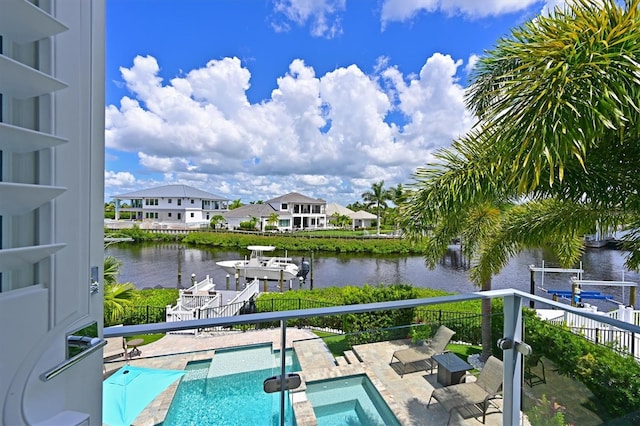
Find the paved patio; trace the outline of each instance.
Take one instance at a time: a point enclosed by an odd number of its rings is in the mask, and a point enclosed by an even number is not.
[[[402,379],[395,366],[389,364],[393,351],[409,346],[405,341],[383,342],[356,346],[337,360],[331,355],[323,341],[309,331],[290,327],[287,331],[287,347],[294,347],[302,368],[303,386],[291,395],[298,425],[316,425],[314,410],[306,399],[304,382],[365,373],[372,381],[402,425],[447,425],[448,415],[435,401],[426,409],[432,389],[440,386],[436,381],[436,374],[430,375],[426,370],[408,371]],[[272,343],[275,349],[280,348],[281,329],[242,332],[219,335],[168,335],[153,343],[140,347],[143,354],[130,360],[131,365],[143,367],[165,369],[183,369],[189,361],[212,359],[217,348],[226,348],[261,343]],[[163,421],[177,387],[177,381],[160,394],[135,420],[133,424],[143,426],[158,425]],[[454,413],[450,424],[467,425],[482,425],[481,416],[475,418],[472,413]],[[488,411],[486,422],[488,426],[501,425],[502,413],[493,406]],[[107,376],[126,363],[122,360],[106,364]],[[497,406],[501,405],[502,400],[496,400]]]

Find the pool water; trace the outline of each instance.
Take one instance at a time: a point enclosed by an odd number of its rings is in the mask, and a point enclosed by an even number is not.
[[[371,381],[366,375],[356,375],[307,383],[306,394],[314,409],[318,426],[340,426],[344,425],[355,426],[400,426],[399,422]]]
[[[189,363],[186,368],[187,372],[183,377],[177,389],[164,421],[163,426],[182,425],[227,425],[231,426],[280,425],[280,393],[266,394],[263,389],[263,383],[266,378],[280,374],[280,352],[272,350],[271,345],[259,345],[234,349],[217,350],[212,360],[199,361]],[[301,370],[294,350],[287,350],[286,355],[287,372]],[[288,425],[295,425],[292,408],[287,394],[285,409],[285,420]]]

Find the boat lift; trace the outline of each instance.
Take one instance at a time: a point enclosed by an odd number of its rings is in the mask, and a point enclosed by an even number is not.
[[[584,272],[582,266],[582,262],[580,262],[580,267],[576,269],[577,268],[555,268],[553,267],[549,268],[545,267],[545,263],[543,259],[541,267],[536,267],[533,265],[529,265],[530,273],[530,294],[535,296],[535,290],[536,286],[535,281],[535,272],[541,272],[541,285],[540,289],[548,293],[548,290],[544,288],[544,278],[545,272],[556,273],[566,273],[577,274],[578,279],[581,279]],[[535,307],[533,299],[530,302],[530,309]]]
[[[630,287],[629,296],[629,302],[627,306],[635,307],[638,283],[627,281],[609,281],[587,280],[572,278],[571,305],[576,306],[582,303],[582,299],[594,298],[604,299],[621,305],[625,302],[615,301],[612,296],[602,295],[598,292],[586,292],[582,290],[582,287],[587,286],[605,286],[622,287],[622,297],[624,301],[624,290],[626,287]],[[591,294],[595,293],[595,296]]]

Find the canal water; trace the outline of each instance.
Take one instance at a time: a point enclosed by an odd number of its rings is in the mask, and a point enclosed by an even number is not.
[[[421,256],[309,253],[276,251],[275,256],[290,256],[297,265],[304,259],[310,261],[313,255],[312,270],[314,288],[387,284],[410,284],[416,287],[439,289],[451,292],[464,293],[478,290],[468,279],[468,263],[462,259],[456,246],[451,246],[447,253],[434,269],[429,269]],[[247,250],[226,250],[210,248],[196,248],[180,244],[133,244],[122,243],[109,246],[106,250],[106,255],[112,255],[123,262],[118,282],[132,282],[139,288],[186,288],[190,286],[192,273],[200,281],[208,274],[220,289],[224,289],[227,283],[227,274],[214,263],[219,260],[240,259],[250,254]],[[630,272],[624,269],[624,251],[601,248],[586,250],[582,258],[583,280],[625,281],[640,282],[640,275],[636,272]],[[542,251],[525,251],[513,259],[492,281],[492,289],[514,288],[526,292],[530,291],[530,264],[540,268],[544,260],[546,267],[558,267],[549,256],[545,257]],[[571,290],[571,273],[534,273],[536,294],[547,298],[549,296],[539,288]],[[614,296],[614,300],[628,303],[629,290],[618,287],[586,287],[584,290],[597,291]],[[613,310],[617,305],[608,301],[583,300],[603,310]],[[269,282],[269,291],[277,291],[277,282]],[[294,282],[290,285],[295,289],[300,287],[300,282]],[[309,276],[302,288],[310,288]],[[230,288],[235,288],[234,278],[230,277]]]

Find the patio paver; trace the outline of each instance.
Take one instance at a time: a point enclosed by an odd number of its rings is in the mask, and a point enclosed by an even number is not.
[[[323,341],[306,329],[287,328],[287,347],[294,347],[301,364],[303,380],[311,381],[357,374],[367,374],[403,425],[445,425],[449,415],[436,403],[426,408],[432,389],[440,386],[436,381],[436,374],[430,375],[425,370],[409,371],[402,378],[389,362],[394,351],[408,346],[406,341],[381,342],[354,346],[353,351],[362,362],[338,366]],[[216,349],[271,342],[275,349],[280,348],[281,329],[242,332],[220,335],[168,335],[157,341],[141,347],[143,356],[130,359],[130,365],[163,369],[183,369],[188,362],[213,358]],[[133,425],[148,426],[157,425],[163,421],[177,387],[177,381],[159,395],[134,421]],[[314,425],[312,409],[301,391],[293,399],[299,425]],[[464,418],[456,413],[449,424],[470,425],[482,425],[481,416],[477,419],[468,415]],[[490,409],[485,422],[489,426],[501,425],[502,413],[495,409]],[[124,361],[106,363],[107,375],[124,365]]]

